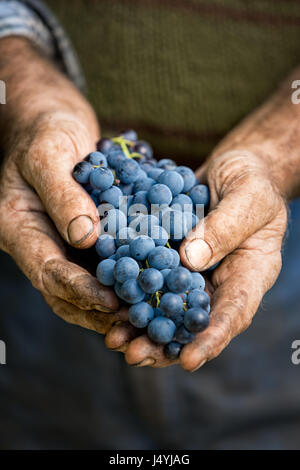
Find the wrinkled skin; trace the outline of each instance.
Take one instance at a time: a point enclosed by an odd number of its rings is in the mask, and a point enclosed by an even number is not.
[[[40,291],[54,312],[66,321],[105,334],[107,347],[124,353],[127,364],[143,366],[164,367],[173,364],[163,356],[162,347],[154,345],[147,337],[128,324],[126,307],[119,309],[118,300],[112,290],[100,285],[87,265],[83,268],[74,261],[74,251],[69,250],[69,246],[81,249],[91,247],[96,241],[99,231],[99,220],[96,208],[87,194],[72,178],[73,166],[94,149],[99,133],[96,117],[87,102],[67,79],[33,49],[29,42],[14,38],[0,40],[0,71],[11,92],[8,104],[0,109],[0,126],[4,139],[0,143],[4,150],[5,160],[1,168],[0,193],[0,248],[10,254],[35,287]],[[287,218],[284,198],[295,191],[300,179],[299,137],[298,126],[300,111],[289,103],[289,91],[283,90],[225,139],[198,172],[201,181],[208,183],[211,193],[210,213],[189,235],[180,248],[181,261],[192,270],[203,270],[222,260],[221,264],[213,273],[207,285],[212,298],[211,322],[207,330],[197,335],[195,341],[184,347],[179,361],[184,370],[193,371],[219,354],[233,338],[249,326],[264,294],[275,282],[281,268],[281,249]],[[81,261],[84,267],[86,257],[82,251]]]

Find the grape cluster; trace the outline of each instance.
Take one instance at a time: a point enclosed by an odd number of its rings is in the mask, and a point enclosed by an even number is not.
[[[165,158],[157,161],[153,156],[153,150],[147,142],[138,140],[135,130],[129,130],[112,139],[102,138],[97,145],[97,150],[88,155],[85,160],[75,166],[73,176],[88,192],[98,208],[101,222],[101,233],[96,243],[95,247],[100,259],[96,274],[100,283],[106,286],[113,286],[118,298],[131,305],[129,309],[129,322],[137,328],[147,329],[147,334],[153,342],[164,345],[165,355],[170,359],[177,359],[183,346],[193,340],[195,333],[202,331],[209,325],[210,299],[204,290],[205,280],[201,274],[190,271],[181,265],[178,250],[180,243],[186,235],[204,215],[209,205],[209,191],[207,186],[198,182],[193,171],[185,166],[177,166],[173,160]]]

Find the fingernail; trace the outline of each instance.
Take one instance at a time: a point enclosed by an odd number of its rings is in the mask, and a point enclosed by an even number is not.
[[[195,239],[186,246],[185,250],[186,256],[191,266],[195,269],[199,269],[204,266],[210,261],[212,254],[211,250],[208,244],[203,240],[199,239]]]
[[[206,359],[202,361],[196,368],[191,371],[192,372],[194,372],[201,368],[207,361]]]
[[[156,361],[155,360],[151,358],[148,358],[146,359],[141,362],[137,364],[134,365],[137,367],[141,367],[154,365]]]
[[[82,242],[93,232],[94,228],[93,222],[91,218],[85,215],[81,215],[71,221],[68,228],[68,234],[71,245],[77,245]]]

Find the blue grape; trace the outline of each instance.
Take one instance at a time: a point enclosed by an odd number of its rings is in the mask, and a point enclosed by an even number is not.
[[[97,144],[97,149],[100,153],[101,152],[106,155],[113,149],[114,145],[114,144],[110,139],[106,138],[102,138]]]
[[[101,226],[103,227],[103,231],[115,236],[121,229],[126,227],[127,225],[127,219],[124,213],[118,209],[113,209],[109,210],[106,216],[101,222]]]
[[[154,169],[156,164],[148,160],[146,161],[141,161],[140,166],[141,169],[148,175],[149,175],[150,171]]]
[[[147,196],[147,191],[138,191],[138,192],[134,194],[132,205],[132,207],[129,212],[129,215],[137,215],[137,213],[148,214],[148,213],[150,209],[150,205]]]
[[[185,166],[180,166],[176,168],[176,170],[182,177],[184,181],[184,185],[183,192],[185,193],[191,190],[195,184],[196,182],[196,178],[193,171],[189,168]]]
[[[167,232],[163,227],[159,226],[154,226],[152,229],[151,233],[151,237],[152,237],[154,241],[156,246],[165,246],[168,241],[169,237],[168,233]]]
[[[100,202],[99,198],[101,193],[99,190],[92,190],[92,193],[91,191],[90,196],[94,202],[96,206],[98,206]]]
[[[175,333],[176,327],[173,321],[165,317],[160,316],[156,317],[149,323],[147,331],[149,338],[156,343],[161,344],[166,344],[171,342]]]
[[[90,164],[94,166],[107,167],[107,161],[106,157],[103,153],[96,151],[98,152],[93,152],[88,155],[88,160]]]
[[[187,229],[188,232],[194,228],[198,223],[199,222],[199,218],[192,212],[185,211],[187,212],[184,213],[185,217],[185,218]]]
[[[152,186],[148,192],[148,199],[151,204],[153,204],[160,205],[165,204],[169,205],[171,203],[172,199],[172,194],[170,189],[166,185],[162,184],[156,184]]]
[[[137,238],[137,234],[133,228],[129,227],[122,227],[118,232],[116,236],[116,243],[117,247],[119,247],[125,245],[129,245],[133,239]]]
[[[163,311],[166,316],[170,316],[181,312],[183,308],[183,303],[182,299],[179,295],[169,292],[164,294],[163,294],[160,301],[159,308]]]
[[[172,203],[170,207],[175,210],[180,211],[192,213],[193,208],[193,204],[191,198],[188,196],[184,194],[179,194],[179,195],[173,198]]]
[[[141,303],[136,303],[136,304],[129,308],[128,318],[130,323],[137,328],[145,328],[154,317],[154,313],[153,309],[148,303],[144,302],[139,302]]]
[[[142,289],[145,293],[152,294],[156,292],[161,289],[164,283],[164,279],[161,273],[157,270],[153,268],[149,268],[140,272],[138,279],[139,284]]]
[[[185,313],[184,320],[184,325],[187,330],[193,333],[197,333],[203,331],[208,327],[209,323],[209,317],[207,312],[201,308],[190,308],[192,309],[188,309]]]
[[[121,289],[123,284],[118,282],[115,282],[114,287],[114,289],[116,293],[119,298],[125,301],[121,292]]]
[[[116,254],[112,254],[114,255],[109,256],[107,259],[116,260]]]
[[[93,170],[90,174],[89,181],[91,185],[94,189],[98,189],[102,191],[104,191],[112,186],[112,185],[114,181],[114,177],[110,169],[101,167],[99,168],[93,169]]]
[[[158,161],[157,166],[159,168],[161,168],[167,170],[175,170],[176,166],[177,166],[175,162],[173,160],[169,159],[162,159]]]
[[[79,183],[84,184],[88,183],[90,175],[93,170],[93,166],[90,163],[86,161],[81,161],[83,162],[80,162],[74,167],[73,174],[74,179]]]
[[[205,281],[203,277],[200,273],[196,272],[194,272],[190,275],[192,275],[192,283],[190,288],[191,290],[195,289],[199,289],[204,290],[205,286]]]
[[[179,356],[183,346],[180,343],[173,341],[165,345],[164,349],[164,353],[166,357],[170,360],[176,360]]]
[[[165,171],[163,169],[157,168],[152,168],[152,166],[148,172],[148,176],[154,180],[157,181],[160,174],[161,174]]]
[[[127,216],[129,209],[133,203],[133,195],[128,195],[130,196],[122,196],[120,202],[119,209]]]
[[[151,178],[146,176],[146,178],[140,178],[134,183],[134,187],[133,189],[134,193],[141,191],[147,191],[156,183],[154,179]]]
[[[133,189],[133,184],[120,184],[119,187],[122,192],[124,196],[128,196],[132,195]]]
[[[100,193],[100,197],[99,198],[100,202],[105,202],[110,204],[116,208],[119,208],[120,202],[122,199],[123,195],[121,190],[116,186],[113,186],[108,189]]]
[[[173,260],[171,265],[170,268],[171,269],[173,269],[179,266],[180,261],[180,257],[178,252],[175,249],[169,248],[169,250],[172,255]]]
[[[183,325],[184,321],[184,310],[181,311],[181,312],[174,314],[168,316],[168,318],[170,318],[175,324],[177,329],[178,328],[182,325]]]
[[[171,267],[173,260],[173,256],[169,249],[163,246],[157,246],[150,251],[148,255],[148,262],[150,266],[156,269],[161,270],[166,269]]]
[[[162,269],[161,272],[164,278],[164,280],[165,280],[167,276],[171,270],[172,269],[167,268],[166,269]]]
[[[141,215],[138,220],[137,222],[138,222],[136,226],[136,231],[139,232],[144,235],[147,235],[153,238],[152,235],[153,228],[159,226],[159,221],[157,217],[153,215]]]
[[[191,290],[187,297],[188,306],[191,308],[201,308],[206,310],[209,307],[210,303],[210,299],[207,293],[203,290],[197,289],[193,289],[195,290]]]
[[[120,289],[121,298],[127,302],[131,304],[135,304],[143,301],[145,294],[135,279],[129,279],[123,283]],[[125,258],[120,258],[122,259],[118,261],[120,261]]]
[[[172,210],[166,211],[163,216],[162,221],[162,225],[167,232],[169,233],[171,240],[176,241],[180,241],[184,238],[188,231],[187,228],[187,224],[184,212]]]
[[[128,184],[133,183],[137,180],[139,171],[139,166],[137,162],[132,159],[126,158],[125,160],[121,160],[118,164],[116,168],[116,174],[119,179],[120,179],[121,183]]]
[[[189,343],[194,340],[195,335],[187,330],[184,325],[180,325],[176,330],[175,335],[175,340],[181,344],[184,345]]]
[[[116,169],[120,163],[121,161],[125,161],[127,157],[126,156],[123,152],[122,150],[116,150],[112,151],[108,154],[107,159],[108,163],[111,168]]]
[[[115,259],[118,260],[123,257],[130,257],[130,252],[129,245],[124,244],[126,245],[121,245],[117,250],[115,255]]]
[[[191,286],[192,280],[191,272],[187,269],[183,267],[178,267],[176,268],[171,270],[171,271],[168,276],[167,275],[166,282],[167,286],[171,292],[177,293],[181,293],[186,291],[189,290],[190,286]]]
[[[129,257],[123,257],[118,260],[117,260],[116,264],[114,268],[114,275],[117,282],[124,283],[126,280],[131,279],[137,279],[137,278],[139,274],[139,266],[137,262],[133,259]]]
[[[115,242],[114,238],[111,235],[107,234],[103,234],[97,239],[95,247],[98,254],[100,256],[104,258],[107,258],[115,253],[116,249]]]
[[[202,184],[198,184],[192,188],[189,194],[189,195],[193,202],[195,206],[200,205],[200,204],[205,206],[205,208],[208,207],[210,200],[210,195],[208,186]]]
[[[130,252],[131,256],[136,260],[141,261],[147,260],[146,259],[151,251],[155,247],[155,243],[154,242],[150,237],[143,235],[141,235],[132,240],[130,244]]]
[[[136,142],[138,138],[137,132],[132,129],[128,129],[121,132],[120,136],[124,138],[125,139],[129,140],[133,142]]]
[[[180,194],[183,189],[184,185],[184,181],[181,175],[177,172],[173,170],[164,170],[162,174],[161,173],[157,179],[158,184],[159,183],[168,186],[172,193],[173,197],[174,197]]]
[[[154,317],[163,316],[164,316],[164,314],[161,309],[160,309],[156,307],[154,308],[153,309],[154,313]]]
[[[148,142],[142,141],[138,141],[135,146],[134,145],[133,151],[145,156],[148,159],[152,159],[153,155],[153,151],[152,148]]]
[[[110,259],[105,259],[99,263],[96,272],[96,276],[100,283],[106,286],[110,286],[114,285],[115,281],[114,274],[114,267],[116,263],[114,260]]]

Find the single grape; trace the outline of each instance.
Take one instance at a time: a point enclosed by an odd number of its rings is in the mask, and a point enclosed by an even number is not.
[[[205,281],[203,277],[200,273],[196,272],[192,272],[194,273],[191,273],[192,277],[192,283],[190,288],[191,290],[198,289],[204,290],[205,286]]]
[[[145,328],[154,317],[154,313],[153,309],[148,303],[144,302],[141,302],[136,304],[129,308],[128,317],[130,323],[137,328]]]
[[[189,168],[185,166],[180,166],[176,168],[176,170],[182,177],[184,181],[184,185],[183,192],[186,193],[192,189],[196,182],[196,178],[193,171]]]
[[[169,251],[172,255],[173,260],[171,265],[170,268],[171,269],[173,269],[179,266],[180,261],[180,257],[178,252],[175,249],[169,248]]]
[[[74,167],[73,174],[74,179],[79,183],[82,184],[88,183],[90,175],[93,170],[93,166],[90,163],[86,161],[81,161],[83,162],[80,162]]]
[[[118,282],[115,282],[114,287],[115,292],[119,298],[125,301],[125,299],[123,297],[121,290],[123,284]]]
[[[166,170],[158,176],[157,181],[159,183],[168,186],[172,193],[173,197],[174,197],[180,194],[183,189],[184,185],[184,181],[181,175],[177,172],[173,170]]]
[[[172,210],[165,212],[162,218],[162,224],[163,228],[167,231],[170,236],[170,239],[174,241],[180,241],[184,238],[188,231],[187,228],[187,224],[184,212]]]
[[[156,216],[152,215],[141,215],[138,220],[138,222],[136,226],[136,231],[139,232],[144,235],[147,235],[153,238],[152,236],[152,232],[154,227],[159,226],[159,221]]]
[[[96,206],[97,208],[100,202],[99,198],[100,198],[101,191],[97,190],[92,190],[90,194],[90,196],[94,202]]]
[[[115,259],[118,260],[123,257],[129,257],[131,256],[130,253],[129,245],[127,244],[120,246],[117,250],[115,255]]]
[[[120,289],[121,298],[127,302],[131,304],[135,304],[140,302],[144,300],[145,294],[135,279],[129,279],[123,283]],[[120,258],[122,259],[118,261],[120,261],[125,258]]]
[[[150,189],[148,192],[148,199],[151,204],[153,204],[160,205],[165,204],[169,205],[171,203],[172,199],[172,194],[170,189],[166,185],[162,184],[154,184]]]
[[[191,189],[189,195],[193,202],[195,206],[200,205],[204,205],[205,208],[207,208],[209,204],[210,200],[210,195],[208,186],[202,184],[198,184]]]
[[[176,330],[175,335],[175,340],[181,344],[184,345],[189,343],[194,340],[195,335],[187,330],[184,325],[180,325]]]
[[[165,345],[164,349],[164,353],[166,357],[170,360],[176,360],[179,356],[183,346],[179,343],[175,341],[173,341]]]
[[[97,144],[97,149],[100,153],[101,152],[106,155],[111,151],[114,146],[114,144],[110,139],[106,138],[101,138],[99,142]]]
[[[169,316],[177,314],[181,312],[183,308],[183,303],[182,299],[179,295],[169,292],[162,295],[159,305],[159,308],[163,311],[166,316]]]
[[[153,268],[148,268],[150,269],[144,269],[144,270],[140,272],[138,279],[138,283],[145,293],[152,294],[160,290],[162,287],[164,283],[164,279],[161,273],[157,270]]]
[[[179,266],[178,268],[172,269],[168,276],[167,275],[166,282],[167,286],[171,292],[178,293],[184,292],[188,290],[189,290],[190,286],[191,286],[192,280],[191,272],[187,269]]]
[[[128,196],[132,195],[133,189],[133,183],[131,184],[120,184],[119,187],[122,192],[124,196]]]
[[[183,211],[185,213],[192,213],[193,209],[193,204],[191,198],[185,194],[179,194],[179,195],[173,198],[172,203],[170,207],[175,210],[179,211]]]
[[[100,235],[96,242],[95,248],[98,255],[104,258],[107,258],[115,253],[116,249],[115,242],[114,238],[111,235],[107,234],[102,234],[104,235]]]
[[[91,185],[94,189],[98,189],[102,191],[104,191],[112,186],[114,179],[114,177],[110,169],[101,167],[99,168],[95,168],[90,174],[89,181]]]
[[[153,226],[151,232],[151,236],[154,241],[156,246],[165,246],[168,241],[169,237],[169,236],[167,232],[163,227],[159,226]]]
[[[133,199],[132,204],[129,211],[129,215],[133,216],[134,215],[142,214],[146,215],[149,213],[150,209],[150,205],[147,196],[147,191],[137,191],[139,192],[135,193]]]
[[[173,256],[169,249],[163,246],[158,246],[154,248],[153,248],[148,255],[148,262],[150,266],[156,269],[161,270],[166,269],[171,267],[173,260]]]
[[[190,308],[185,312],[184,321],[184,325],[187,330],[193,333],[197,333],[202,331],[206,329],[208,327],[209,323],[209,317],[207,312],[201,308]]]
[[[159,168],[153,168],[151,167],[148,172],[148,176],[154,180],[157,181],[159,176],[164,172],[164,170]]]
[[[114,274],[114,267],[116,263],[114,260],[110,259],[105,259],[99,263],[96,272],[96,276],[100,283],[106,286],[110,286],[114,285],[115,281]]]
[[[175,333],[176,327],[173,321],[165,317],[160,316],[156,317],[149,323],[147,331],[149,338],[156,343],[161,344],[166,344],[171,342]]]
[[[153,169],[154,169],[156,164],[149,160],[142,160],[140,163],[140,168],[147,173],[148,176],[149,174],[149,172]]]
[[[126,160],[126,156],[123,152],[122,150],[118,149],[119,150],[114,150],[109,153],[107,157],[107,159],[108,163],[111,168],[116,169],[120,163],[121,161],[125,161]]]
[[[158,161],[157,166],[159,168],[167,170],[175,170],[176,166],[177,166],[175,162],[173,160],[169,159],[162,159]]]
[[[167,276],[171,270],[172,269],[162,269],[161,272],[164,278],[164,280],[165,280]]]
[[[137,279],[137,278],[139,274],[139,266],[137,262],[133,259],[129,257],[123,257],[118,260],[117,260],[116,264],[114,268],[114,274],[116,281],[123,283],[127,280],[130,279]]]
[[[183,325],[184,321],[184,310],[183,310],[180,312],[175,314],[169,315],[168,314],[168,318],[170,318],[175,324],[177,329],[178,328],[182,325]]]
[[[144,235],[142,235],[135,238],[135,239],[130,242],[130,254],[135,260],[142,261],[146,260],[147,257],[151,251],[155,248],[155,244],[153,240],[149,237]]]
[[[138,138],[137,132],[132,129],[128,129],[121,132],[120,136],[127,140],[129,140],[133,142],[136,142]]]
[[[98,152],[93,152],[88,155],[88,160],[90,164],[94,166],[107,167],[108,165],[106,157],[103,153],[96,151]]]
[[[195,290],[191,290],[187,297],[188,306],[191,308],[201,308],[206,310],[210,304],[210,299],[207,293],[203,290],[197,289],[193,289]]]
[[[120,179],[121,183],[126,184],[134,183],[137,180],[139,172],[139,166],[137,162],[132,159],[126,158],[125,160],[121,160],[118,164],[116,168],[116,174],[119,179]]]
[[[100,195],[99,199],[101,203],[105,202],[110,204],[116,208],[119,208],[120,203],[122,200],[123,195],[121,190],[116,186],[112,186],[112,187],[106,190],[101,192]]]
[[[153,151],[152,148],[148,142],[144,141],[138,141],[134,147],[133,151],[145,156],[148,159],[152,159],[153,155]]]

